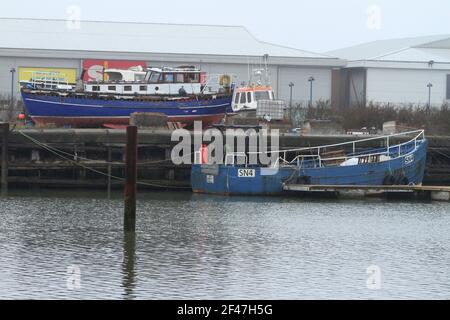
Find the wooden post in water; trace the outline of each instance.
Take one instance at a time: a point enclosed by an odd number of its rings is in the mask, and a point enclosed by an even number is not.
[[[1,168],[1,196],[6,196],[8,187],[8,143],[9,127],[9,123],[2,123],[0,124],[2,139],[2,147]]]
[[[126,131],[127,133],[126,160],[125,180],[124,200],[125,204],[124,215],[124,232],[134,232],[136,227],[136,196],[137,168],[137,126],[128,126]]]
[[[111,199],[111,184],[112,166],[111,164],[112,160],[112,153],[111,146],[108,146],[107,151],[107,159],[108,163],[107,170],[108,175],[107,180],[107,191],[108,199]]]

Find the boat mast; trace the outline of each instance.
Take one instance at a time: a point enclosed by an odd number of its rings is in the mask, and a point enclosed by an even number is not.
[[[264,57],[265,73],[265,84],[268,86],[272,85],[270,84],[270,80],[268,66],[268,60],[269,56],[270,55],[266,54],[262,57]]]

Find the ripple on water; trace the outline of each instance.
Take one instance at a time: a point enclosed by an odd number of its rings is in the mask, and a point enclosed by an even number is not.
[[[379,201],[311,200],[272,198],[240,198],[212,197],[179,193],[155,193],[141,194],[138,204],[138,230],[135,238],[122,235],[122,202],[119,195],[113,200],[104,199],[104,193],[44,193],[37,194],[15,194],[2,201],[0,212],[0,297],[6,299],[28,298],[41,299],[312,299],[450,299],[450,285],[447,280],[450,270],[450,234],[448,230],[450,226],[449,203],[412,203]],[[369,290],[366,284],[368,277],[367,268],[373,264],[381,268],[381,290]],[[80,287],[73,287],[74,274],[68,274],[68,268],[74,266],[80,270]]]

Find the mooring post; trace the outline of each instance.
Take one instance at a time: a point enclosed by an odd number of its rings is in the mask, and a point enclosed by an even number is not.
[[[107,170],[108,175],[107,180],[107,191],[108,199],[111,199],[111,185],[112,167],[111,163],[112,159],[112,153],[111,146],[108,146],[107,151],[107,159],[108,163]]]
[[[2,142],[2,147],[1,168],[1,197],[6,196],[7,192],[8,184],[8,143],[9,127],[9,123],[1,123],[0,126],[1,126]]]
[[[126,156],[125,184],[124,197],[125,206],[124,213],[124,232],[134,232],[136,228],[136,196],[137,168],[137,126],[128,126],[126,131],[127,135]]]

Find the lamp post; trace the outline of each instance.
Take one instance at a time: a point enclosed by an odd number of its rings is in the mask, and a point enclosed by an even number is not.
[[[308,80],[310,83],[310,97],[309,106],[311,109],[313,102],[313,83],[315,80],[315,78],[311,76],[311,77],[308,78]]]
[[[11,75],[11,111],[13,110],[14,104],[14,75],[16,71],[15,67],[10,69]]]
[[[294,83],[292,82],[289,83],[290,91],[290,103],[289,105],[291,109],[292,107],[293,95],[293,91]]]
[[[431,105],[431,89],[433,86],[433,84],[432,83],[428,83],[427,86],[429,91],[428,98],[428,102],[427,111],[428,115],[430,113]]]

